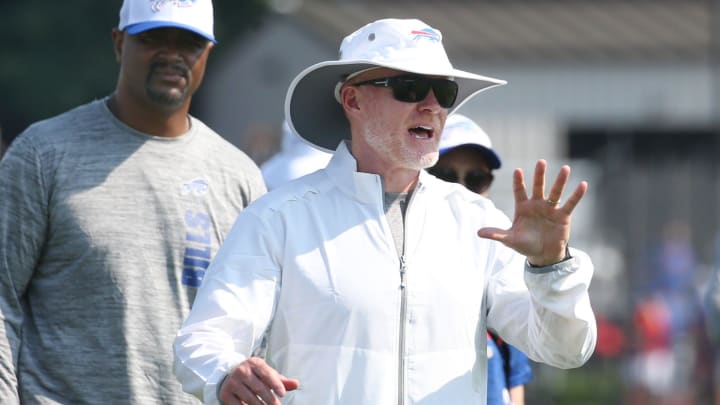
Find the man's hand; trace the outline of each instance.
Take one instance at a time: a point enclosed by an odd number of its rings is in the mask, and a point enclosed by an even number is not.
[[[287,392],[299,388],[299,381],[295,379],[290,379],[282,375],[268,365],[262,358],[252,357],[239,364],[229,372],[219,391],[219,399],[226,405],[281,405],[278,397],[284,397]]]
[[[545,193],[545,175],[547,164],[544,160],[539,160],[535,169],[532,191],[532,196],[528,198],[524,181],[522,170],[516,169],[513,174],[513,189],[515,200],[515,216],[511,228],[507,230],[495,228],[483,228],[478,231],[478,236],[498,241],[526,256],[529,263],[535,266],[544,266],[557,263],[565,259],[566,249],[570,234],[571,216],[572,212],[586,192],[588,187],[585,181],[581,182],[564,204],[560,204],[562,195],[569,178],[570,170],[569,166],[563,166],[560,171],[546,198]]]

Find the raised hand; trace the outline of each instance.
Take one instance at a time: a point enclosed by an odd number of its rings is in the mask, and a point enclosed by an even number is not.
[[[263,359],[256,357],[251,357],[232,369],[222,384],[219,394],[219,399],[226,405],[242,404],[253,405],[282,405],[277,397],[284,397],[286,392],[299,388],[299,381],[285,377],[267,364]]]
[[[547,164],[544,160],[539,160],[536,165],[533,181],[531,198],[527,196],[522,169],[516,169],[513,174],[513,189],[515,200],[515,213],[512,226],[507,230],[495,228],[483,228],[478,231],[478,236],[499,241],[526,256],[531,264],[537,266],[544,266],[560,262],[565,258],[567,245],[570,235],[571,216],[574,209],[587,191],[587,185],[586,181],[581,182],[565,203],[561,205],[561,198],[570,174],[569,166],[562,167],[546,198],[545,193],[545,176]]]

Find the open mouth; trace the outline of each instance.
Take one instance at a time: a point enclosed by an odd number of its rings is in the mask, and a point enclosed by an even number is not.
[[[417,139],[431,139],[434,135],[434,129],[430,126],[426,126],[423,125],[409,128],[409,133],[413,135]]]

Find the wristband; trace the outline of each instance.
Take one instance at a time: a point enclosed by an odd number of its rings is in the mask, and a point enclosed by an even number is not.
[[[229,374],[225,374],[225,375],[219,382],[216,387],[216,397],[220,404],[223,404],[222,400],[220,398],[220,392],[223,384],[227,378]]]
[[[569,248],[569,244],[566,244],[565,251],[565,257],[560,261],[556,263],[550,264],[543,266],[538,266],[531,263],[527,259],[526,261],[530,268],[538,268],[550,266],[560,263],[561,263],[572,258]]]

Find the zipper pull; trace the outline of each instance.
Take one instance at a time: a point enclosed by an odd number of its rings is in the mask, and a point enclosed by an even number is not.
[[[401,283],[400,285],[401,289],[404,289],[406,285],[405,282],[406,265],[405,256],[403,255],[401,256],[400,257],[400,271]]]

